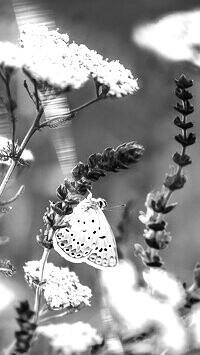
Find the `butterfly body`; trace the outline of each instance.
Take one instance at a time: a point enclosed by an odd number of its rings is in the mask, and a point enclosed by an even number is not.
[[[118,260],[115,238],[111,228],[102,210],[106,203],[103,199],[96,199],[91,197],[90,193],[87,198],[82,201],[74,208],[73,213],[64,217],[62,222],[65,227],[59,229],[54,233],[53,241],[54,249],[67,260],[76,263],[80,263],[84,262],[99,269],[103,269],[107,267],[112,267],[116,265]],[[65,225],[69,225],[69,228]]]

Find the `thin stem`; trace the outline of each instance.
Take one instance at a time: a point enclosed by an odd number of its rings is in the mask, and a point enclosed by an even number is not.
[[[11,355],[13,352],[15,347],[16,341],[14,340],[8,347],[3,350],[3,355]]]
[[[17,192],[13,197],[6,201],[0,201],[0,207],[8,205],[12,203],[17,200],[22,193],[23,193],[25,188],[24,189],[24,185],[22,185]]]
[[[17,164],[19,159],[23,152],[23,151],[31,138],[36,131],[39,130],[39,122],[42,115],[44,111],[41,107],[35,120],[30,128],[27,133],[22,142],[18,151],[17,157],[14,161],[13,159],[12,161],[7,172],[2,181],[0,187],[0,199],[10,178]]]
[[[94,99],[70,111],[70,112],[66,115],[70,117],[72,114],[76,113],[81,110],[94,103],[98,101],[99,101],[105,97],[98,97]],[[42,128],[46,126],[50,126],[48,125],[54,123],[55,120],[57,123],[58,118],[52,118],[52,119],[45,122],[41,123],[39,127]]]
[[[24,87],[26,90],[30,98],[33,102],[36,107],[36,102],[35,102],[33,97],[30,91],[26,80],[24,80]]]
[[[0,66],[0,76],[4,82],[5,83],[6,83],[6,79],[2,72],[2,68]]]
[[[69,114],[75,113],[88,106],[96,102],[101,100],[102,99],[104,98],[102,97],[98,97],[94,99],[88,102],[87,102],[84,104],[70,111]]]
[[[14,105],[14,101],[12,99],[10,87],[10,78],[8,74],[7,73],[5,83],[8,99],[10,108],[10,112],[12,124],[12,143],[13,157],[15,153],[15,138],[16,122],[16,118],[14,112],[15,108]]]
[[[42,319],[38,322],[39,325],[53,320],[63,316],[66,315],[76,312],[80,310],[84,307],[84,303],[81,303],[79,306],[70,308],[71,309],[67,309],[62,312],[58,314],[53,315]]]
[[[34,317],[34,323],[36,324],[38,323],[40,307],[41,291],[41,285],[38,285],[37,289],[36,290],[35,300],[34,309],[35,314]],[[50,249],[46,249],[45,247],[41,260],[41,265],[40,269],[39,282],[42,283],[44,275],[44,271],[45,265],[47,261],[50,251]]]

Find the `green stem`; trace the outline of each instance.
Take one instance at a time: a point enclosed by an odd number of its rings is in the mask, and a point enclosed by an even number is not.
[[[34,319],[34,323],[36,324],[38,323],[40,307],[41,293],[41,287],[39,284],[36,290],[35,300],[34,309],[34,314],[35,312]],[[43,254],[40,262],[41,262],[40,270],[39,281],[41,283],[42,283],[44,275],[44,271],[45,265],[47,261],[50,251],[50,249],[46,249],[46,247],[43,252]]]
[[[66,115],[70,117],[72,114],[76,113],[81,110],[94,103],[101,100],[104,97],[98,97],[94,99],[70,111],[70,112]],[[58,118],[53,118],[40,124],[39,128],[44,128],[42,127],[50,126],[48,125],[54,123],[54,121],[58,122]]]
[[[14,113],[15,107],[13,107],[14,102],[13,102],[11,94],[10,85],[10,79],[9,75],[6,75],[6,80],[5,84],[8,98],[10,109],[10,113],[12,124],[12,143],[13,157],[15,153],[15,138],[16,122],[16,118]]]
[[[56,319],[64,316],[78,311],[82,309],[83,308],[85,304],[83,303],[82,302],[79,306],[75,307],[73,307],[69,308],[58,314],[53,315],[42,319],[38,322],[39,325]]]
[[[21,144],[18,151],[17,157],[14,161],[13,159],[12,161],[7,172],[2,181],[0,187],[0,199],[10,178],[18,162],[18,161],[22,154],[26,146],[33,135],[38,129],[39,131],[39,122],[42,115],[44,111],[43,108],[41,108],[35,120],[32,125],[28,131]]]
[[[3,355],[11,355],[13,352],[15,348],[16,341],[14,340],[8,347],[3,350]]]

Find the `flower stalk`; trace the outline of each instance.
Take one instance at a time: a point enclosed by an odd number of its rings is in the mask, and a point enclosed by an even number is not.
[[[167,223],[165,220],[165,215],[170,212],[176,207],[176,203],[168,204],[169,201],[174,191],[182,188],[186,182],[186,177],[183,173],[183,168],[192,163],[190,156],[186,154],[187,147],[195,143],[196,138],[194,133],[188,133],[187,130],[193,127],[193,123],[186,120],[188,116],[193,113],[194,109],[190,101],[193,97],[188,89],[193,85],[192,81],[187,79],[183,74],[179,79],[175,80],[176,86],[175,95],[182,101],[174,107],[183,117],[176,117],[174,123],[182,132],[175,136],[175,140],[182,146],[181,153],[177,152],[172,157],[174,163],[178,165],[177,169],[172,166],[171,173],[166,175],[163,185],[162,190],[156,193],[149,193],[146,201],[147,213],[141,212],[139,218],[142,223],[145,224],[144,237],[147,248],[145,251],[140,244],[135,244],[135,254],[140,256],[145,265],[151,267],[162,267],[164,263],[159,254],[159,250],[165,249],[169,244],[172,238],[170,234],[166,229]]]
[[[36,289],[35,299],[34,310],[34,320],[35,324],[37,324],[39,319],[40,304],[41,298],[41,291],[43,283],[44,271],[45,265],[48,259],[49,253],[50,253],[50,249],[48,249],[44,248],[43,254],[40,263],[41,261],[40,271],[39,282]]]
[[[28,131],[21,144],[18,151],[17,158],[14,159],[16,160],[12,160],[8,170],[7,171],[1,183],[0,188],[0,199],[2,195],[11,176],[23,152],[29,141],[33,135],[39,128],[39,122],[41,118],[44,111],[43,108],[41,108],[35,120]]]

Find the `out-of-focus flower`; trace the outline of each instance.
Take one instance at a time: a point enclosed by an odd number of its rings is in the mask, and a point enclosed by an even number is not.
[[[18,45],[8,42],[0,42],[0,65],[4,65],[7,67],[17,68],[21,68],[22,67],[24,63],[24,59],[23,54],[21,50]]]
[[[109,290],[112,290],[112,294],[116,291],[118,294],[119,285],[116,281],[116,280],[120,280],[120,288],[125,292],[129,290],[132,290],[137,284],[137,274],[131,262],[124,260],[119,260],[119,261],[118,265],[114,268],[106,270],[102,270],[100,277],[103,288],[104,287],[105,291],[109,293]]]
[[[200,66],[200,57],[199,53],[200,41],[199,37],[200,25],[200,10],[195,10],[193,11],[188,11],[173,13],[166,16],[152,23],[143,24],[138,27],[133,29],[132,38],[138,45],[145,47],[168,59],[176,61],[182,60],[186,60]]]
[[[185,294],[184,289],[180,282],[177,281],[174,277],[164,270],[156,268],[151,268],[147,271],[143,271],[143,277],[148,286],[148,287],[152,292],[152,294],[156,296],[156,295],[159,296],[165,300],[170,304],[175,307],[177,307],[183,304],[185,298]]]
[[[76,323],[72,324],[63,323],[57,324],[52,325],[42,326],[37,329],[37,333],[42,335],[49,339],[50,339],[50,344],[54,350],[58,352],[62,352],[63,355],[67,355],[78,354],[85,352],[93,346],[102,343],[102,339],[97,333],[96,329],[92,328],[89,324],[81,322]]]
[[[131,282],[128,287],[128,278],[126,274],[126,267],[123,274],[122,269],[117,275],[117,277],[113,278],[111,283],[106,274],[102,271],[100,276],[100,280],[104,290],[104,295],[106,298],[106,303],[109,307],[110,313],[113,319],[113,327],[123,340],[123,337],[131,337],[148,330],[148,327],[155,326],[157,330],[158,345],[161,351],[168,349],[172,352],[181,352],[184,348],[186,343],[185,330],[182,323],[173,307],[169,303],[165,303],[160,301],[143,290],[137,290],[131,287]],[[127,283],[123,280],[127,280]],[[116,268],[115,267],[117,273],[117,266]]]
[[[198,306],[196,307],[194,307],[192,312],[190,316],[190,326],[193,336],[194,339],[192,340],[194,341],[196,346],[200,347],[200,307]],[[194,347],[194,344],[193,345]]]
[[[44,276],[45,284],[42,286],[44,299],[48,307],[53,310],[58,310],[68,308],[76,308],[82,305],[90,305],[90,298],[92,297],[91,290],[87,286],[83,286],[80,282],[78,276],[67,268],[62,268],[54,266],[53,263],[48,263],[45,265]],[[40,270],[41,261],[29,261],[24,265],[25,278],[29,285],[32,287],[37,284],[39,280]]]

